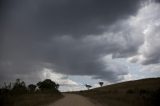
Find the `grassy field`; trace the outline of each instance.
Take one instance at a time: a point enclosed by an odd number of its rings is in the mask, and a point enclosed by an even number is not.
[[[160,78],[148,78],[150,79],[145,79],[133,81],[124,82],[116,84],[106,86],[90,90],[86,91],[82,91],[78,92],[80,94],[88,97],[95,101],[97,101],[105,106],[107,105],[110,106],[160,106]]]
[[[1,100],[0,106],[46,106],[48,104],[52,103],[57,100],[63,97],[64,96],[57,94],[59,95],[55,94],[48,94],[38,93],[36,94],[35,92],[34,94],[30,94],[18,95],[10,95],[6,96],[8,95],[1,97],[3,96],[0,96],[0,100]]]

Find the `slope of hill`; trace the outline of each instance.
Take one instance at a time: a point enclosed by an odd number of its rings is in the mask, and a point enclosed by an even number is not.
[[[79,94],[89,97],[93,100],[97,101],[104,105],[104,106],[108,105],[109,106],[160,106],[160,78],[147,78],[149,79],[144,79],[132,81],[124,82],[116,84],[106,86],[86,91],[80,91]]]

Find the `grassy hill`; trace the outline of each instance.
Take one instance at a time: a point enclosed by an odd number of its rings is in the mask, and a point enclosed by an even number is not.
[[[124,82],[110,85],[93,89],[86,91],[80,91],[79,94],[86,96],[92,99],[93,100],[97,101],[101,103],[105,106],[107,105],[110,106],[160,106],[160,78],[147,78],[149,79],[144,79],[132,81]]]

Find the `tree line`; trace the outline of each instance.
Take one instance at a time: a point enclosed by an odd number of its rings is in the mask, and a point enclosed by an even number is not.
[[[46,79],[42,81],[40,81],[36,84],[28,84],[30,85],[26,86],[25,82],[20,79],[16,79],[16,80],[13,84],[9,83],[9,84],[4,83],[4,85],[1,89],[0,87],[0,93],[1,95],[6,94],[10,94],[15,95],[19,94],[34,93],[60,93],[58,89],[59,88],[59,84],[58,84],[53,81],[49,79]],[[88,84],[85,84],[85,87],[89,90],[92,86]],[[104,83],[103,82],[99,82],[100,87],[102,87]]]
[[[10,83],[8,84],[4,83],[4,85],[1,89],[0,87],[0,93],[1,95],[6,94],[16,95],[19,94],[34,93],[59,93],[58,87],[59,89],[59,84],[58,84],[53,81],[49,79],[45,79],[44,81],[41,81],[36,84],[28,84],[30,85],[26,86],[25,82],[19,79],[15,79],[17,80],[12,84]]]

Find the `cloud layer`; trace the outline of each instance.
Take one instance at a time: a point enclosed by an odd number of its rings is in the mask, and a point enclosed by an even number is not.
[[[129,70],[127,66],[122,63],[116,61],[117,58],[123,58],[128,59],[132,62],[136,62],[143,65],[156,64],[160,62],[159,52],[160,46],[159,42],[160,14],[159,15],[160,5],[158,2],[147,2],[136,0],[125,0],[121,1],[113,0],[103,0],[99,1],[95,0],[56,0],[52,1],[48,0],[29,0],[25,1],[21,0],[8,0],[2,2],[3,6],[1,7],[3,11],[0,12],[1,16],[0,21],[2,29],[0,38],[1,42],[0,49],[0,77],[1,81],[8,79],[13,79],[17,77],[30,78],[37,80],[41,78],[41,73],[45,68],[53,70],[54,72],[66,75],[85,75],[92,76],[92,78],[107,80],[109,82],[116,82],[124,79],[126,75],[129,75]],[[62,81],[62,78],[57,78]]]

